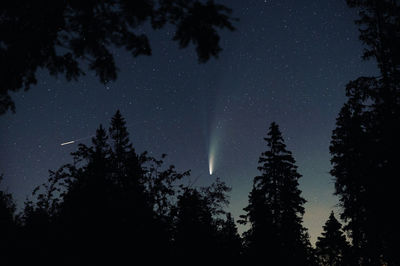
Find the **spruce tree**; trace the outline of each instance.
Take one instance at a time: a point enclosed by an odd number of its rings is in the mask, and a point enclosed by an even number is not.
[[[316,252],[318,256],[320,264],[325,266],[339,266],[350,265],[349,257],[350,253],[350,247],[342,230],[341,231],[342,226],[338,220],[335,217],[332,211],[329,218],[323,227],[322,237],[318,237],[316,244]]]
[[[255,265],[260,265],[268,261],[275,265],[311,265],[311,257],[308,239],[305,228],[302,225],[302,217],[304,213],[304,205],[306,201],[301,196],[301,192],[298,187],[298,181],[301,176],[297,171],[297,167],[291,152],[287,150],[282,136],[277,123],[272,123],[265,141],[267,142],[268,150],[262,153],[259,159],[259,165],[258,169],[262,174],[254,178],[252,190],[249,197],[249,204],[244,210],[248,213],[243,216],[244,220],[250,224],[251,228],[245,235],[248,254]]]
[[[116,157],[115,159],[119,164],[123,162],[125,155],[132,150],[132,146],[129,139],[129,134],[126,127],[126,123],[125,120],[119,110],[117,110],[117,111],[111,120],[111,125],[109,129],[109,133],[110,137],[113,142],[112,147],[113,145],[113,150]]]
[[[113,151],[111,159],[113,170],[113,181],[123,187],[127,190],[137,190],[135,194],[141,194],[144,190],[143,184],[144,182],[144,175],[139,157],[136,153],[130,141],[128,132],[125,120],[119,110],[117,111],[111,120],[111,124],[109,128],[109,134]]]

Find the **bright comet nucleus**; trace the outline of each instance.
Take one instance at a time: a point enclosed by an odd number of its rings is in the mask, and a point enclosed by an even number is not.
[[[209,156],[209,174],[211,175],[213,174],[214,166],[214,154],[211,153]]]
[[[211,175],[215,172],[217,161],[218,149],[217,151],[218,143],[218,135],[215,134],[215,132],[212,132],[211,135],[209,142],[208,156],[209,174]]]

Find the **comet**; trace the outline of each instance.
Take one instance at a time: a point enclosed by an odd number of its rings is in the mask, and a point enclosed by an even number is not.
[[[218,127],[214,127],[216,128],[213,128],[210,134],[210,138],[208,144],[208,161],[209,175],[213,175],[217,167],[219,151],[218,146],[219,148],[220,132],[220,128]]]
[[[214,136],[214,138],[212,138],[210,142],[211,144],[209,148],[208,158],[209,174],[212,176],[215,170],[216,163],[217,149],[217,140]]]
[[[73,141],[70,141],[62,143],[59,145],[63,146],[75,143],[74,139]]]
[[[209,174],[212,175],[214,170],[214,154],[212,153],[210,153],[209,158]]]

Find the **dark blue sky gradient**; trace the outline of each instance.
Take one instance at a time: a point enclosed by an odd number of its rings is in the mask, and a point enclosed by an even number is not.
[[[35,186],[46,181],[49,169],[55,169],[71,161],[70,153],[76,149],[76,145],[60,146],[62,142],[91,136],[100,123],[108,126],[111,117],[118,108],[126,118],[132,141],[138,152],[147,150],[155,156],[168,153],[168,163],[174,163],[179,170],[192,169],[192,180],[200,175],[196,185],[209,184],[217,175],[232,188],[230,209],[237,219],[246,205],[253,177],[258,174],[257,167],[258,156],[267,148],[264,141],[270,122],[276,121],[281,127],[288,149],[292,151],[303,176],[300,182],[304,197],[307,201],[304,221],[314,242],[332,209],[336,211],[337,198],[333,196],[333,182],[328,173],[330,169],[329,143],[336,117],[345,99],[345,86],[347,82],[362,75],[372,75],[376,71],[374,62],[361,62],[362,47],[354,21],[356,13],[347,7],[344,0],[289,0],[263,1],[226,0],[221,2],[233,8],[234,16],[240,18],[235,32],[221,31],[223,52],[217,60],[213,59],[205,64],[199,64],[193,47],[181,51],[171,40],[173,33],[167,29],[149,33],[154,54],[150,57],[144,56],[134,59],[124,50],[114,50],[120,73],[117,81],[104,86],[90,73],[76,82],[66,82],[63,78],[55,79],[43,71],[39,73],[39,83],[29,91],[13,94],[18,113],[0,116],[0,170],[5,176],[4,184],[14,195],[20,206]],[[216,150],[215,175],[208,175],[208,157],[210,142]]]

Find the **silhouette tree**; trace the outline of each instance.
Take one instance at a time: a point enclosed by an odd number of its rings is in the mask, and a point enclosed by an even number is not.
[[[221,264],[228,265],[237,265],[242,264],[242,240],[238,232],[237,227],[231,213],[226,213],[226,220],[222,222],[221,227],[219,231],[219,237],[220,241],[219,244],[221,255]]]
[[[74,153],[75,165],[68,168],[71,182],[64,197],[62,209],[62,220],[70,221],[69,230],[76,234],[77,238],[82,240],[79,244],[79,257],[85,261],[90,261],[95,257],[99,262],[120,263],[134,255],[138,261],[146,259],[149,264],[153,264],[159,257],[151,256],[153,252],[161,252],[157,247],[161,242],[166,250],[169,241],[163,229],[157,222],[156,214],[152,204],[151,195],[147,190],[145,172],[141,165],[143,160],[135,152],[130,143],[124,120],[118,110],[112,120],[110,130],[111,139],[108,139],[106,131],[100,126],[94,139],[92,148],[80,145],[78,152]],[[79,164],[85,161],[83,165]]]
[[[9,231],[10,230],[6,230],[10,228],[14,225],[14,220],[15,204],[14,202],[11,194],[4,191],[0,191],[0,221],[1,225],[0,227],[2,230],[2,235],[6,235],[7,231]],[[0,185],[3,179],[3,174],[1,174],[0,177]]]
[[[2,255],[0,259],[0,263],[9,264],[13,261],[15,255],[13,252],[17,246],[16,239],[16,226],[15,219],[14,215],[16,207],[11,194],[6,192],[7,191],[0,190],[0,236],[1,234],[0,241],[0,251]],[[0,186],[3,179],[3,174],[0,174]]]
[[[96,132],[96,136],[92,140],[93,146],[91,147],[81,144],[79,146],[79,150],[73,154],[75,163],[66,167],[67,174],[65,177],[67,186],[63,198],[60,209],[60,221],[62,221],[64,238],[61,242],[71,256],[63,260],[70,263],[78,257],[81,264],[93,261],[97,263],[101,261],[105,262],[110,260],[109,254],[113,254],[112,248],[119,244],[113,245],[107,253],[105,243],[112,240],[111,233],[108,228],[112,228],[119,217],[114,215],[116,206],[113,195],[117,194],[117,187],[114,183],[112,178],[111,157],[111,148],[108,142],[108,137],[105,129],[100,125]]]
[[[341,231],[342,226],[338,220],[335,217],[332,211],[329,218],[323,227],[322,237],[318,237],[316,244],[316,252],[319,259],[320,265],[338,266],[351,265],[349,260],[350,250],[350,246],[342,230]]]
[[[32,261],[40,262],[43,265],[51,265],[62,253],[59,248],[55,243],[58,243],[57,239],[58,233],[55,229],[55,223],[59,209],[59,195],[61,192],[58,183],[59,177],[62,173],[59,171],[49,171],[50,176],[47,183],[37,187],[33,190],[32,195],[36,199],[32,200],[26,200],[22,216],[20,217],[20,221],[22,224],[21,233],[19,237],[20,244],[19,246],[22,251],[23,249],[24,256],[17,256],[15,259],[19,262],[16,264],[23,264],[32,263]]]
[[[380,76],[374,77],[361,77],[349,83],[346,88],[346,93],[348,100],[341,110],[337,120],[337,127],[333,133],[330,149],[332,157],[333,168],[331,172],[335,179],[335,192],[339,197],[343,210],[342,217],[347,223],[346,228],[351,236],[357,263],[365,265],[400,264],[400,257],[397,251],[396,242],[400,235],[400,231],[395,221],[396,184],[397,180],[394,174],[400,162],[396,152],[400,149],[400,116],[399,73],[400,59],[397,47],[400,42],[400,9],[398,1],[377,1],[373,0],[359,1],[347,0],[349,6],[359,9],[360,18],[356,22],[360,27],[360,38],[366,46],[364,54],[365,59],[372,58],[376,59],[380,72]]]
[[[349,230],[357,260],[363,263],[379,264],[382,245],[377,241],[378,235],[377,229],[379,217],[372,215],[376,210],[377,205],[371,203],[376,200],[375,195],[378,184],[374,181],[375,163],[370,151],[375,145],[371,136],[371,129],[372,113],[365,104],[364,101],[368,96],[367,92],[375,83],[374,79],[358,79],[357,81],[348,83],[346,90],[349,101],[343,106],[336,123],[337,127],[333,132],[330,150],[333,156],[331,160],[334,166],[330,173],[335,177],[335,194],[339,196],[340,201],[343,208],[342,216],[347,223],[346,229]]]
[[[398,49],[400,45],[399,23],[400,5],[397,1],[387,0],[365,0],[361,1],[355,0],[347,0],[348,5],[352,8],[357,8],[359,13],[359,18],[355,21],[358,26],[359,24],[360,39],[366,46],[363,55],[364,60],[372,58],[376,59],[378,66],[387,87],[389,80],[399,79],[400,53]]]
[[[221,49],[217,29],[225,29],[234,30],[230,16],[231,10],[225,6],[217,4],[212,1],[203,2],[195,0],[171,1],[160,0],[156,1],[141,0],[137,1],[116,0],[104,1],[34,1],[22,0],[18,1],[1,1],[0,8],[0,30],[2,34],[0,38],[0,78],[2,82],[0,89],[0,115],[10,110],[15,111],[15,105],[8,92],[22,89],[27,90],[33,84],[37,83],[36,72],[39,68],[47,69],[52,76],[64,75],[69,80],[76,79],[85,74],[80,63],[85,63],[99,78],[102,83],[117,79],[117,69],[111,47],[122,47],[131,53],[133,57],[151,54],[151,47],[147,35],[140,32],[146,23],[150,24],[153,31],[162,28],[168,24],[173,25],[175,32],[172,39],[178,42],[182,49],[192,43],[195,45],[198,56],[200,62],[205,62],[211,57],[217,57]]]
[[[108,134],[102,125],[98,128],[90,146],[80,144],[77,151],[72,153],[74,163],[65,165],[50,174],[49,182],[34,190],[35,200],[27,201],[22,219],[23,223],[23,250],[33,262],[48,265],[56,264],[69,265],[84,265],[96,263],[122,264],[126,262],[146,261],[147,264],[154,265],[173,259],[173,244],[174,218],[172,210],[178,200],[174,183],[190,173],[178,173],[173,166],[163,167],[163,161],[150,157],[145,153],[137,155],[131,143],[124,119],[118,110],[112,119]],[[219,183],[202,192],[210,202],[210,210],[217,207],[219,191],[222,188]],[[34,248],[28,248],[35,243]]]
[[[178,196],[178,201],[174,210],[175,216],[175,223],[174,242],[176,255],[176,259],[179,265],[202,265],[206,264],[217,265],[222,259],[221,247],[219,245],[218,223],[222,222],[218,219],[218,215],[223,214],[222,205],[228,204],[225,193],[230,189],[225,184],[218,179],[210,186],[199,189],[188,187],[182,187],[182,194]]]
[[[258,169],[262,175],[254,177],[253,188],[249,196],[249,204],[244,210],[248,213],[242,216],[244,223],[249,223],[251,227],[245,234],[248,255],[252,261],[253,265],[262,265],[267,261],[274,265],[312,265],[312,254],[306,230],[302,225],[302,216],[304,212],[303,206],[306,201],[301,197],[301,192],[298,187],[298,180],[301,176],[297,171],[297,167],[291,152],[287,150],[277,123],[272,123],[269,130],[268,135],[265,139],[268,146],[268,150],[262,153],[259,159],[259,165]]]
[[[135,159],[134,167],[135,165],[137,171],[140,166],[138,156],[133,156],[136,158],[131,158],[130,154],[131,155],[136,155],[132,146],[129,139],[129,134],[126,127],[126,123],[119,110],[117,110],[116,114],[112,117],[111,124],[109,130],[109,134],[112,140],[113,156],[112,161],[114,164],[113,166],[120,176],[118,177],[119,179],[124,178],[120,175],[125,175],[128,173],[124,172],[128,169],[122,169],[122,166],[127,165],[127,161],[130,159]]]

